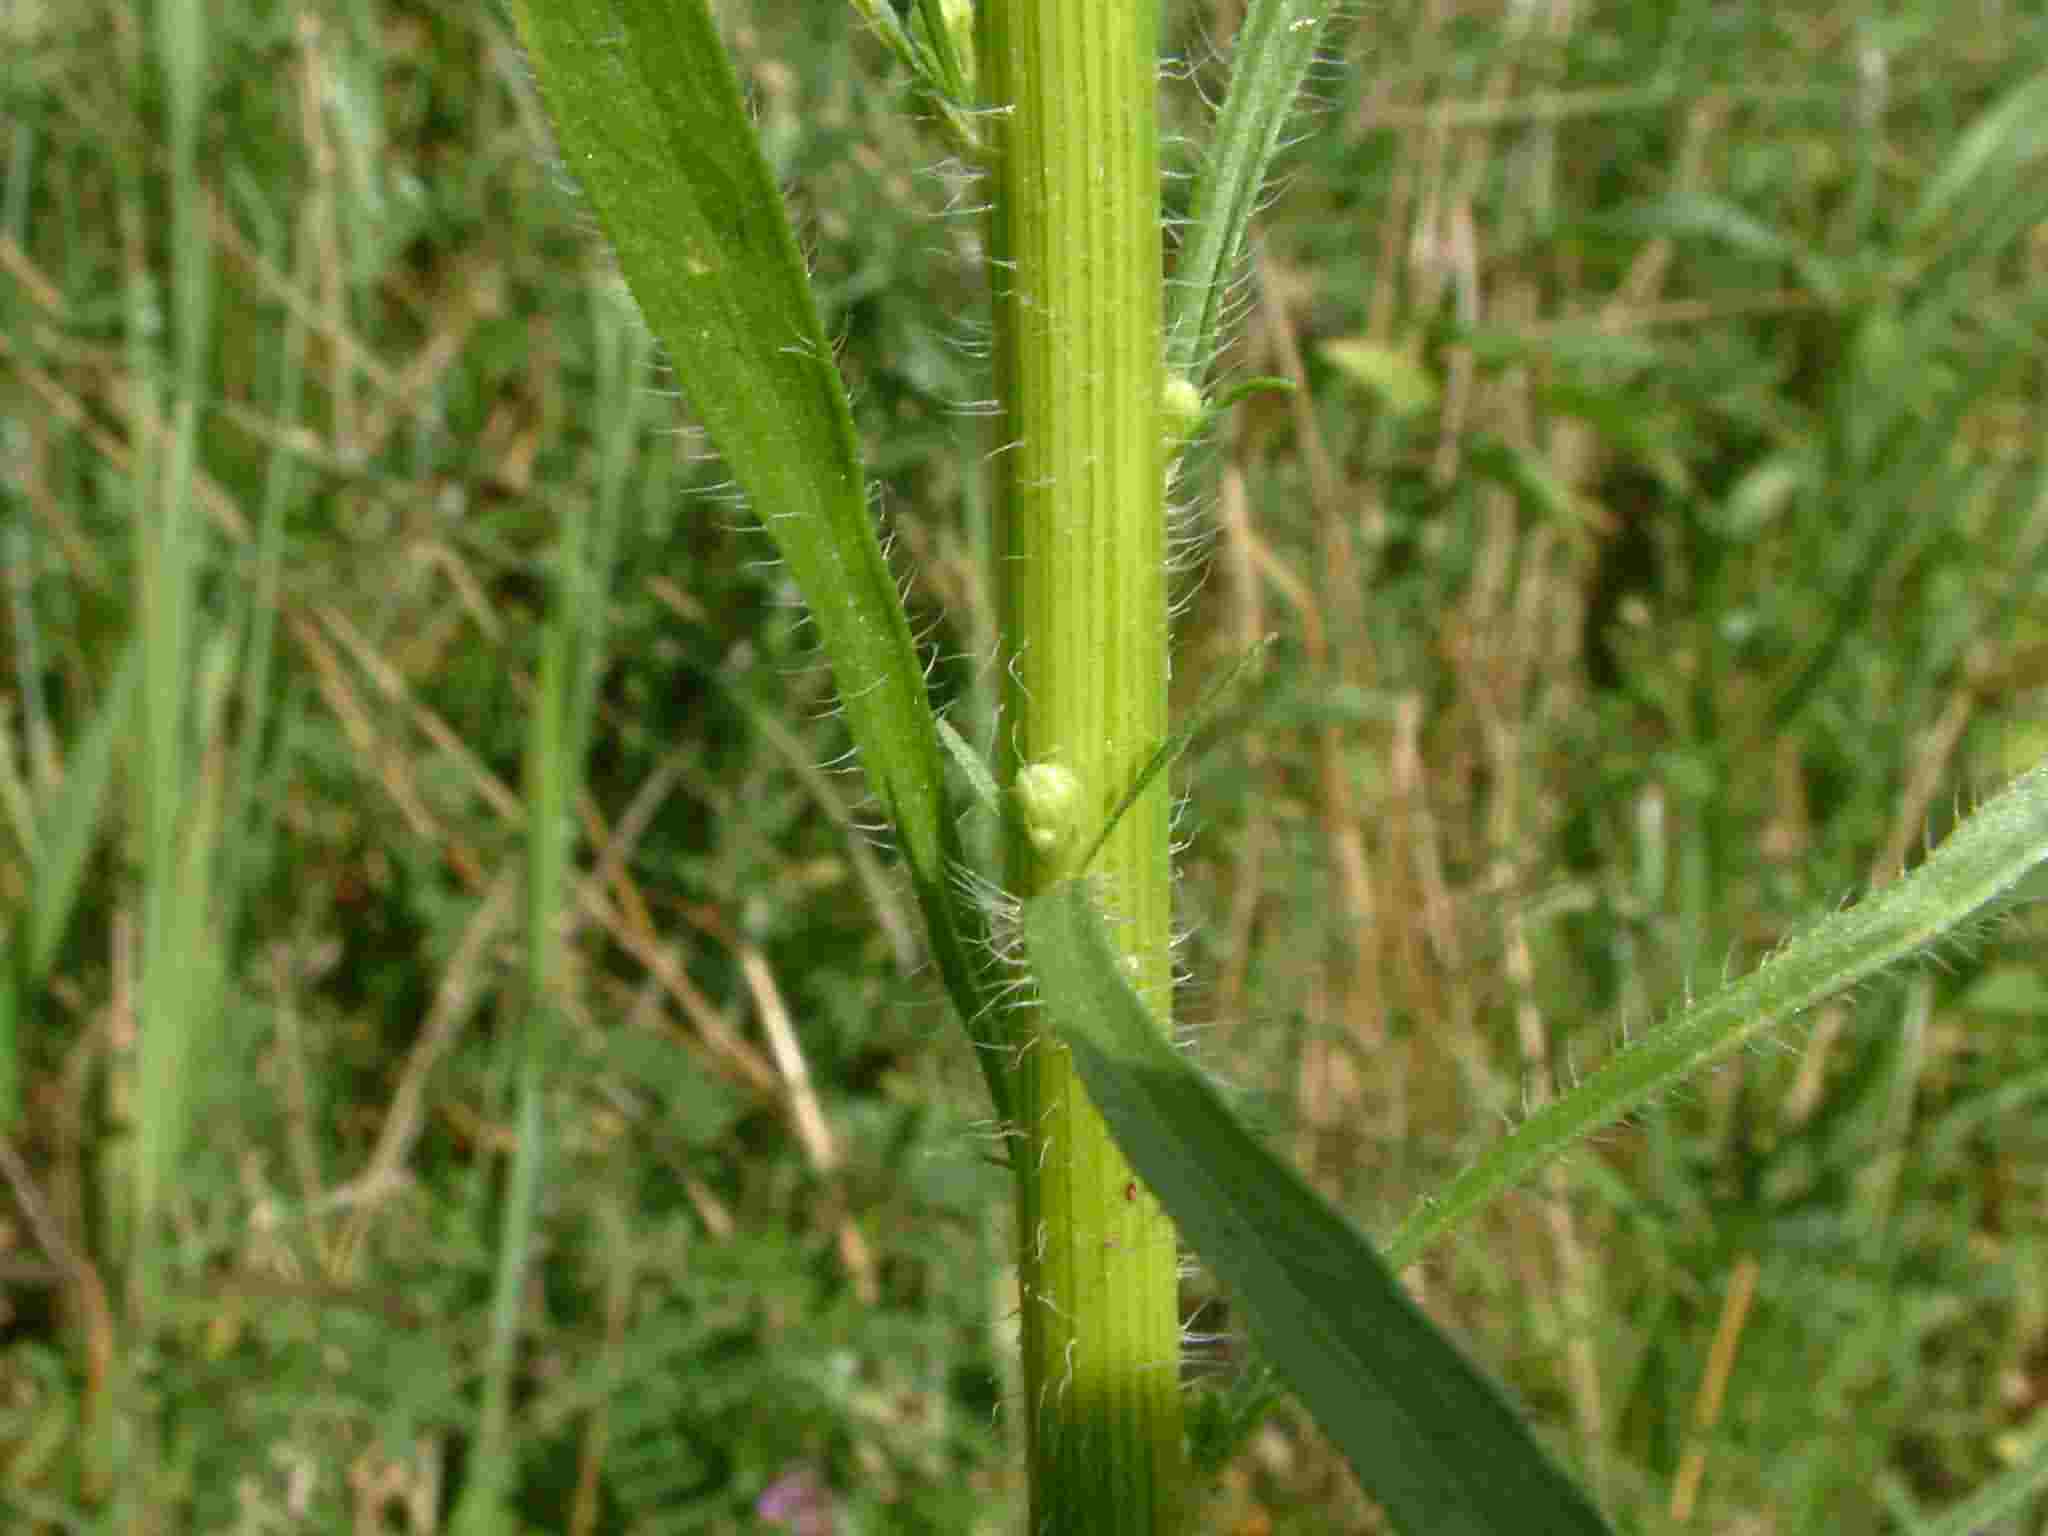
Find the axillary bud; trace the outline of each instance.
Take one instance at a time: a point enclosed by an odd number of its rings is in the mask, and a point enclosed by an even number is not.
[[[1082,806],[1082,788],[1078,777],[1069,769],[1052,761],[1024,764],[1017,772],[1010,790],[1020,824],[1030,845],[1042,856],[1056,855],[1076,838]]]

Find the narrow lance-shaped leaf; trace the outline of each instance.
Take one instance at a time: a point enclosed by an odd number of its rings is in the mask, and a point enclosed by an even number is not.
[[[976,963],[979,917],[947,884],[960,850],[949,814],[936,732],[910,630],[869,515],[853,423],[796,244],[706,0],[515,0],[515,15],[554,119],[565,162],[581,183],[611,239],[630,288],[665,351],[685,396],[775,541],[813,616],[871,785],[895,828],[948,990],[979,1044],[993,1046],[994,1012],[984,1007]],[[1000,1114],[1008,1088],[993,1048],[977,1052]]]
[[[1027,903],[1022,924],[1032,967],[1046,1011],[1127,1158],[1242,1307],[1263,1350],[1401,1530],[1433,1536],[1497,1536],[1501,1532],[1604,1533],[1607,1528],[1589,1502],[1540,1448],[1510,1405],[1413,1304],[1361,1234],[1241,1126],[1191,1064],[1162,1039],[1127,979],[1083,881],[1069,879]]]
[[[1401,1269],[1492,1199],[1578,1142],[1653,1099],[1671,1086],[1764,1032],[1790,1023],[1808,1009],[1927,949],[2001,900],[2048,857],[2048,763],[2021,776],[1962,825],[1916,870],[1792,940],[1755,971],[1712,992],[1669,1024],[1621,1050],[1569,1092],[1542,1107],[1437,1194],[1424,1200],[1386,1245],[1389,1262]]]
[[[1233,41],[1231,83],[1195,184],[1189,229],[1182,241],[1169,299],[1167,365],[1171,374],[1191,377],[1213,354],[1251,219],[1288,119],[1298,107],[1301,87],[1332,7],[1331,0],[1253,0]]]

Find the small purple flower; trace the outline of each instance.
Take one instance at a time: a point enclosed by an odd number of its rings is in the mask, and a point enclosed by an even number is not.
[[[787,1528],[797,1536],[834,1536],[837,1529],[836,1507],[830,1491],[811,1467],[799,1464],[786,1469],[759,1497],[755,1509],[756,1516],[768,1525]]]

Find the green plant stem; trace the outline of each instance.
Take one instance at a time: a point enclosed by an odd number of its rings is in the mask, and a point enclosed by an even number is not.
[[[1011,831],[1007,880],[1025,898],[1066,875],[1166,734],[1167,629],[1159,401],[1162,358],[1156,78],[1158,15],[1155,0],[994,0],[980,11],[980,75],[995,115],[990,243],[998,395],[1005,401],[1004,440],[994,458],[995,572],[1008,660],[1005,781],[1026,763],[1057,765],[1077,780],[1081,797],[1066,837],[1035,844],[1021,822]],[[1047,1036],[1022,1050],[1016,1094],[1020,1288],[1034,1532],[1166,1532],[1179,1527],[1184,1476],[1178,1386],[1177,1250],[1170,1221],[1134,1178],[1080,1084],[1067,1050]],[[1094,865],[1136,985],[1162,1021],[1170,1005],[1167,787],[1155,782],[1122,817]]]

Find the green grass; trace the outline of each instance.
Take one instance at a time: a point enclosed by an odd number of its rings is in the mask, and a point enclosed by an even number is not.
[[[576,202],[542,158],[542,122],[502,19],[457,3],[132,8],[93,0],[9,11],[0,210],[0,449],[5,456],[0,898],[12,941],[0,1506],[9,1530],[344,1530],[385,1491],[383,1530],[443,1530],[478,1467],[477,1421],[497,1361],[519,1518],[544,1531],[751,1529],[759,1496],[807,1468],[859,1530],[1014,1530],[1021,1515],[1001,1281],[1007,1186],[973,1137],[984,1089],[905,939],[909,898],[865,838],[829,689],[788,589],[622,336],[623,300]],[[1180,1025],[1308,1174],[1379,1232],[1575,1070],[1899,866],[2043,748],[2042,163],[1973,159],[1970,129],[2048,66],[2048,32],[2028,14],[1612,4],[1521,36],[1498,9],[1377,8],[1354,24],[1261,230],[1264,276],[1236,362],[1306,387],[1251,399],[1194,459],[1207,567],[1176,644],[1176,702],[1271,630],[1261,681],[1187,770]],[[2044,990],[2025,910],[1903,980],[1872,986],[1638,1117],[1432,1253],[1413,1278],[1629,1529],[1915,1530],[2032,1452],[2048,1381],[2040,1272]],[[913,602],[941,651],[935,686],[975,720],[992,601],[978,574],[979,363],[956,347],[977,306],[929,136],[899,115],[881,54],[835,6],[762,3],[737,42],[773,166],[790,190]],[[514,1315],[494,1320],[527,1009],[522,774],[560,542],[599,504],[622,517],[576,829],[559,1024],[538,1071],[550,1145]],[[1371,1529],[1334,1458],[1284,1412],[1223,1473],[1212,1529]],[[1412,357],[1439,392],[1415,412],[1362,387],[1326,343],[1356,339]],[[1227,1303],[1196,1276],[1183,1298],[1218,1343],[1205,1376],[1244,1362]],[[116,722],[110,783],[91,772],[100,720]],[[1194,48],[1211,13],[1177,8],[1172,35]],[[138,712],[116,682],[139,641]]]

